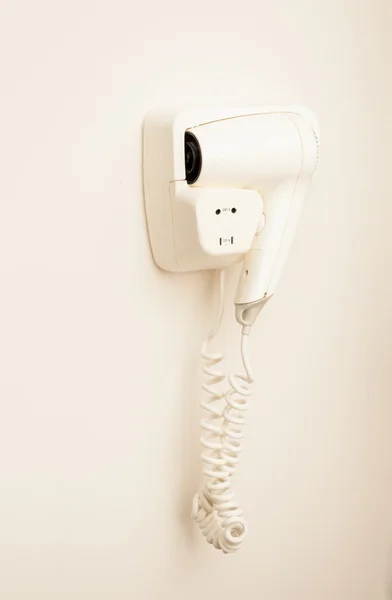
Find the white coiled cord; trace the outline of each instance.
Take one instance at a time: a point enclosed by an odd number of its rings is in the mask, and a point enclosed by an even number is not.
[[[209,352],[209,345],[218,332],[223,317],[224,299],[224,271],[219,271],[219,298],[217,314],[210,332],[201,349],[203,364],[202,371],[207,378],[201,387],[205,393],[201,403],[202,409],[207,413],[201,420],[202,435],[201,442],[203,447],[202,458],[204,465],[205,482],[202,491],[194,496],[192,515],[208,542],[225,553],[233,553],[241,548],[247,535],[248,527],[234,494],[232,487],[232,478],[236,471],[240,453],[242,449],[243,429],[245,422],[244,414],[247,409],[253,378],[247,353],[247,344],[248,334],[242,330],[241,343],[241,353],[244,372],[228,375],[228,389],[223,389],[221,385],[226,379],[225,374],[217,368],[223,359],[223,354]],[[223,399],[227,402],[223,409],[216,403]]]

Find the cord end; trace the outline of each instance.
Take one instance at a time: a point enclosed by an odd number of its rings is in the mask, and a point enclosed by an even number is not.
[[[271,296],[268,296],[254,302],[241,304],[235,304],[235,312],[236,318],[239,324],[243,326],[242,331],[243,335],[249,335],[251,328],[263,306],[264,306]]]

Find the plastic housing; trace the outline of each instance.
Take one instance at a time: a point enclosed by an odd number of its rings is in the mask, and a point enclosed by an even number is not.
[[[245,109],[227,108],[201,108],[152,112],[146,117],[144,125],[144,191],[149,232],[154,259],[162,269],[179,272],[204,269],[221,268],[240,260],[244,262],[235,300],[237,304],[248,304],[267,297],[274,291],[293,238],[305,196],[318,162],[318,126],[314,115],[306,109],[297,107],[250,107]],[[184,136],[188,130],[199,140],[202,156],[201,174],[192,186],[187,184],[185,169]]]

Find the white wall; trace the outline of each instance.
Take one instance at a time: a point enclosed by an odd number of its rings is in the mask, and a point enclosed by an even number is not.
[[[378,600],[383,599],[392,542],[392,376],[391,331],[392,203],[390,199],[390,105],[391,11],[387,0],[245,0],[239,3],[216,0],[150,2],[73,0],[67,2],[3,0],[0,11],[1,76],[0,363],[1,422],[0,427],[0,595],[3,600],[108,600],[194,600],[217,597],[227,600]],[[255,327],[250,348],[257,377],[241,471],[235,482],[251,528],[246,547],[235,557],[222,556],[204,544],[189,518],[190,502],[199,480],[197,410],[199,377],[198,349],[211,312],[209,274],[172,275],[159,271],[152,262],[145,225],[141,177],[141,127],[144,114],[152,107],[187,103],[258,104],[307,104],[319,115],[322,134],[322,162],[279,288]],[[237,362],[239,331],[232,312],[236,271],[229,276],[226,345],[233,365]]]

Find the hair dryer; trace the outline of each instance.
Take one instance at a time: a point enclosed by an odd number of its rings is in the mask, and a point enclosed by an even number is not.
[[[188,163],[188,171],[193,179],[192,185],[205,188],[256,190],[261,196],[263,208],[261,222],[255,224],[257,228],[250,248],[245,256],[235,299],[237,320],[243,325],[251,325],[263,301],[273,294],[289,251],[307,192],[318,162],[318,137],[310,121],[293,112],[277,112],[245,116],[217,121],[188,130],[193,135],[194,153]],[[198,176],[194,178],[194,164],[200,164]]]
[[[232,488],[232,478],[236,470],[242,446],[244,419],[253,380],[247,353],[248,334],[262,306],[274,292],[290,248],[307,192],[318,163],[319,153],[318,124],[312,113],[303,108],[251,107],[246,109],[200,108],[178,111],[157,111],[147,116],[144,127],[144,193],[151,246],[156,263],[164,269],[177,272],[216,269],[219,273],[219,302],[216,319],[202,349],[204,381],[201,404],[204,414],[201,424],[205,481],[202,490],[195,495],[192,513],[207,541],[225,553],[235,552],[242,547],[248,528]],[[209,344],[218,331],[223,314],[224,268],[239,261],[243,263],[235,298],[236,318],[242,326],[241,350],[244,372],[227,375],[218,368],[224,355],[209,350]]]

